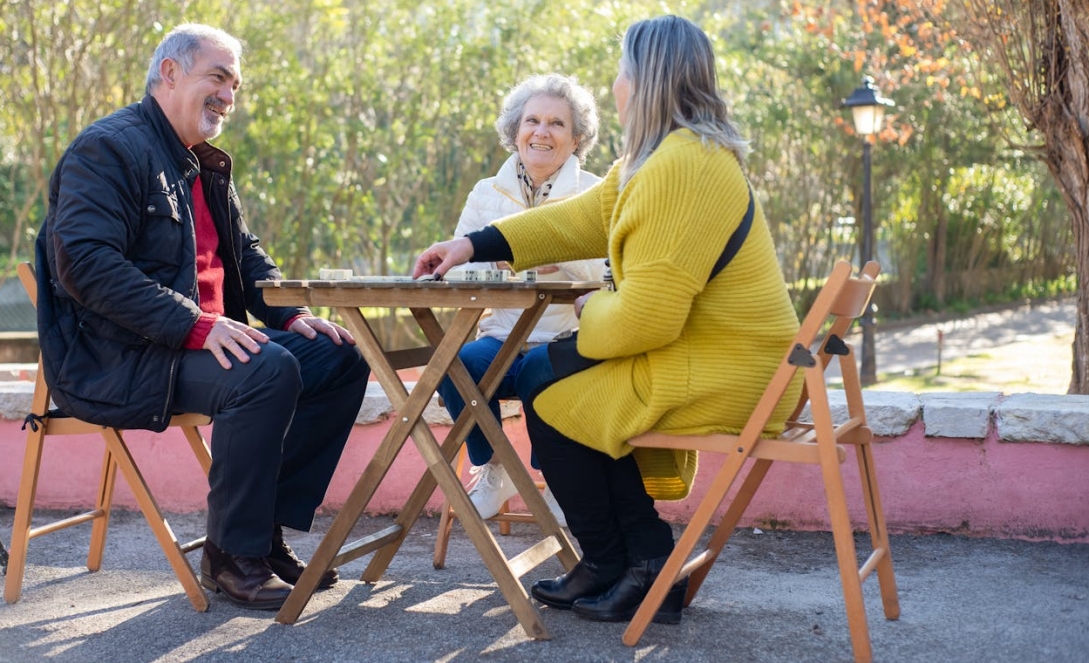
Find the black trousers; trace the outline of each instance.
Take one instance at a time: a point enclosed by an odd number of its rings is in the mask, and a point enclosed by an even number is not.
[[[579,542],[584,558],[595,563],[628,565],[634,562],[666,556],[673,550],[672,528],[658,516],[652,497],[647,494],[635,459],[631,454],[617,459],[564,436],[540,419],[530,399],[523,402],[528,434],[543,475],[566,517],[569,529]],[[535,380],[538,392],[555,379],[546,348],[542,346],[527,353],[518,380]],[[521,384],[518,389],[523,393],[530,389],[531,385]]]
[[[324,496],[365,395],[369,369],[356,347],[345,343],[338,346],[322,334],[313,341],[293,332],[265,330],[271,340],[245,364],[232,358],[232,369],[224,370],[208,350],[185,352],[175,381],[175,410],[205,414],[214,418],[210,444],[212,459],[209,481],[207,535],[220,549],[241,556],[262,556],[269,553],[275,523],[307,532]]]

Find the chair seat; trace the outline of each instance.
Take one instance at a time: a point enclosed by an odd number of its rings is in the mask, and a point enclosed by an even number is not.
[[[41,418],[47,425],[47,434],[66,435],[97,433],[110,427],[91,423],[65,415],[61,416],[47,416]],[[205,415],[190,413],[172,415],[167,427],[186,427],[207,426],[212,423],[211,418]]]

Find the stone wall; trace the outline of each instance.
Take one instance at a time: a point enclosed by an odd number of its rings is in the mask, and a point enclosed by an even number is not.
[[[867,390],[865,396],[869,422],[877,437],[873,452],[890,531],[899,532],[940,532],[1066,542],[1089,542],[1089,396],[981,393],[915,394]],[[742,522],[743,526],[807,530],[828,528],[823,489],[818,467],[781,464],[773,466]],[[160,434],[134,430],[127,434],[131,448],[162,508],[169,511],[198,511],[204,508],[206,484],[182,437],[175,432]],[[63,509],[87,507],[94,498],[103,446],[95,437],[51,438],[46,447],[37,507]],[[379,385],[372,383],[322,508],[332,511],[340,507],[389,428],[393,409]],[[26,439],[20,425],[29,407],[33,387],[24,368],[0,389],[0,505],[14,506]],[[411,441],[370,503],[370,512],[396,513],[425,467]],[[658,509],[667,520],[682,521],[690,516],[721,461],[715,454],[703,454],[693,494],[681,502],[658,502]],[[525,462],[530,449],[517,404],[510,404],[504,415],[504,428]],[[864,523],[865,511],[860,499],[857,468],[850,454],[843,470],[855,524]],[[440,441],[452,422],[434,399],[424,417]],[[122,480],[114,503],[121,508],[135,508],[135,502]],[[846,413],[841,391],[830,394],[835,412]],[[441,495],[435,494],[427,507],[434,512],[441,507]]]

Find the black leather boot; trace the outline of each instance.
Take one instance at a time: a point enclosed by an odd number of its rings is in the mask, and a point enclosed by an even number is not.
[[[631,620],[637,610],[664,566],[667,556],[653,559],[640,561],[627,568],[621,578],[601,596],[577,599],[571,608],[577,616],[596,621],[618,622]],[[685,577],[673,586],[653,619],[655,623],[677,624],[681,621],[683,605],[688,582]]]
[[[217,593],[223,592],[230,601],[241,607],[251,609],[280,609],[293,588],[276,576],[268,565],[265,557],[246,557],[238,556],[222,551],[211,540],[206,539],[203,548],[203,554],[200,565],[202,586]]]
[[[569,610],[577,599],[596,596],[604,592],[615,583],[624,571],[622,565],[599,564],[582,560],[578,562],[574,568],[566,574],[552,579],[539,580],[533,583],[531,590],[532,596],[542,603],[561,610]]]
[[[271,550],[266,559],[271,569],[279,578],[292,585],[296,585],[307,565],[299,559],[290,547],[284,540],[281,525],[275,525]],[[340,579],[337,569],[329,569],[322,575],[318,585],[318,589],[326,589],[331,587]]]

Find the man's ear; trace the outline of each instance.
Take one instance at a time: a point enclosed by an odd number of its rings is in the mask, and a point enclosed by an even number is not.
[[[176,78],[180,72],[180,68],[177,62],[168,58],[164,58],[160,64],[160,75],[162,80],[169,88],[173,88],[176,82]]]

